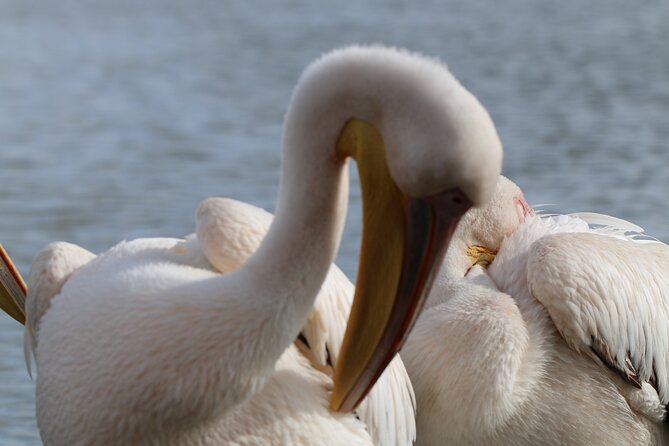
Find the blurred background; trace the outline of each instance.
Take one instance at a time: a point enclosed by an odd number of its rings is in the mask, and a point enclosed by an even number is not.
[[[350,43],[385,42],[440,57],[490,111],[505,146],[504,172],[524,189],[530,203],[552,203],[555,212],[593,211],[611,214],[635,222],[660,239],[669,241],[669,3],[663,0],[563,2],[528,0],[464,0],[312,2],[304,0],[277,1],[85,0],[0,0],[0,240],[26,275],[33,255],[50,240],[68,240],[98,253],[122,239],[150,236],[181,236],[194,231],[194,209],[207,196],[229,196],[273,210],[278,185],[280,137],[283,113],[298,75],[307,64],[327,50]],[[40,445],[34,418],[34,386],[23,366],[22,327],[3,314],[0,318],[0,444]],[[359,228],[359,192],[352,186],[352,206],[338,263],[352,279],[355,274]]]

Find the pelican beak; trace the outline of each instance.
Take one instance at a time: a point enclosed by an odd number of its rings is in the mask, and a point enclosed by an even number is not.
[[[358,120],[350,120],[344,128],[338,141],[337,153],[341,156],[349,156],[357,160],[363,199],[363,233],[355,295],[345,335],[334,371],[334,387],[330,405],[331,410],[344,412],[353,410],[367,394],[404,342],[420,313],[449,241],[460,218],[472,206],[467,197],[456,189],[425,198],[408,197],[397,188],[389,174],[381,135],[371,124]]]
[[[0,244],[0,308],[21,324],[25,324],[25,298],[27,291],[26,285],[4,248]]]

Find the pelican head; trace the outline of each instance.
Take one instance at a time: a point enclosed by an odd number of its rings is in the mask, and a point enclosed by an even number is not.
[[[463,218],[456,237],[462,239],[467,246],[468,252],[472,252],[472,247],[479,247],[494,254],[499,248],[503,239],[510,234],[525,220],[526,216],[534,214],[532,210],[527,203],[521,189],[513,182],[504,176],[500,176],[493,194],[487,205],[483,207],[471,209]],[[479,259],[472,258],[475,264]]]
[[[374,46],[349,48],[332,52],[309,66],[298,83],[286,118],[284,148],[295,148],[295,164],[284,157],[284,172],[296,173],[306,158],[320,176],[328,168],[317,161],[314,146],[334,140],[335,151],[326,163],[338,163],[350,158],[357,162],[362,191],[363,211],[363,234],[354,303],[334,376],[335,385],[331,405],[334,410],[351,410],[360,402],[404,341],[423,305],[432,277],[460,217],[471,207],[485,204],[493,193],[501,164],[502,148],[492,121],[477,99],[462,86],[441,62],[404,51]],[[317,128],[318,133],[303,130]]]
[[[451,244],[443,262],[439,276],[440,281],[451,282],[463,278],[476,264],[486,268],[494,259],[505,237],[513,233],[526,218],[534,213],[526,201],[522,191],[514,182],[503,176],[499,176],[493,195],[485,206],[470,209],[462,218],[454,234]],[[438,303],[433,295],[429,304],[431,306]],[[443,297],[444,293],[436,293],[436,295]],[[441,288],[449,289],[446,284]]]

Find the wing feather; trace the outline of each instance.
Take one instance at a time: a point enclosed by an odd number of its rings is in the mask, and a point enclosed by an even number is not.
[[[367,427],[375,444],[386,445],[411,445],[415,439],[415,396],[407,372],[398,354],[391,362],[370,392],[356,410],[356,414]],[[340,269],[333,265],[303,329],[302,333],[313,353],[312,360],[317,362],[319,366],[330,368],[336,363],[343,339],[354,293],[354,287]]]
[[[572,348],[600,359],[640,389],[645,382],[651,384],[657,391],[661,405],[669,404],[669,246],[661,243],[639,243],[594,233],[569,233],[549,235],[536,241],[529,253],[528,266],[528,282],[533,296],[545,306],[559,332]]]
[[[31,368],[31,354],[35,354],[40,319],[48,309],[53,298],[60,293],[61,289],[72,273],[95,258],[95,254],[76,245],[65,242],[55,242],[49,244],[37,254],[32,263],[28,278],[26,304],[26,324],[24,338],[24,355],[28,372],[32,377]]]
[[[573,213],[568,215],[578,218],[587,222],[588,224],[601,226],[615,228],[625,231],[640,233],[644,232],[643,228],[635,224],[625,220],[604,214],[589,212],[582,212],[578,213]]]

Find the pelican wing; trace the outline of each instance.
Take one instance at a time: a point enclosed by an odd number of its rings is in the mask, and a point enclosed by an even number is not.
[[[197,237],[200,248],[214,268],[221,272],[229,272],[239,267],[258,248],[272,221],[272,214],[249,204],[226,198],[208,198],[197,209]],[[296,343],[301,352],[307,357],[315,368],[331,376],[340,351],[354,294],[354,287],[338,267],[333,264]],[[415,400],[412,386],[400,357],[396,356],[355,412],[359,419],[366,425],[375,444],[386,445],[410,445],[415,439]]]
[[[655,388],[661,405],[669,404],[669,246],[662,243],[639,243],[594,233],[568,233],[550,235],[542,238],[533,245],[528,258],[528,282],[532,295],[544,305],[565,341],[577,351],[596,357],[641,389],[649,385]]]
[[[415,439],[415,399],[413,389],[403,363],[398,354],[391,362],[370,392],[355,411],[359,419],[366,425],[375,444],[386,445],[410,445]],[[333,367],[336,363],[342,343],[352,302],[354,287],[340,269],[333,265],[301,333],[298,344],[313,365],[331,375]]]
[[[34,259],[28,277],[28,293],[26,307],[27,319],[35,330],[40,318],[47,310],[51,300],[61,291],[62,287],[72,273],[95,258],[94,254],[87,250],[71,243],[63,242],[55,242],[48,245],[40,251]]]
[[[26,326],[24,340],[24,351],[28,372],[31,373],[30,352],[34,353],[37,345],[37,333],[39,321],[50,305],[52,299],[58,294],[72,273],[95,258],[94,254],[76,245],[65,242],[55,242],[48,245],[40,251],[34,259],[28,277],[28,289],[26,301]]]

